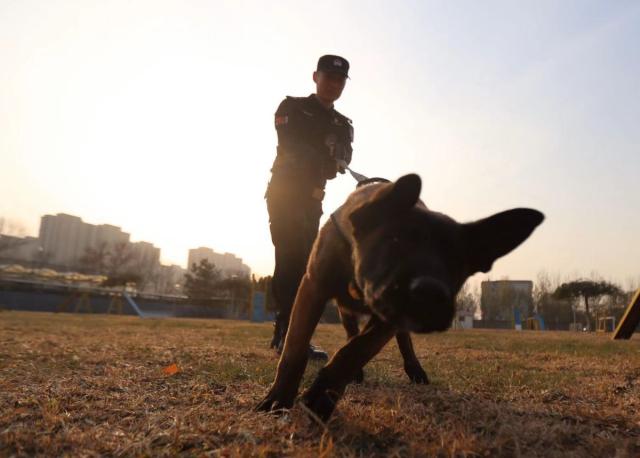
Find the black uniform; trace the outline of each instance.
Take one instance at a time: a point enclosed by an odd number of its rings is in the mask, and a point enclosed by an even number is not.
[[[275,114],[275,126],[278,136],[277,155],[271,170],[272,174],[266,195],[272,241],[275,247],[275,269],[272,282],[273,293],[277,308],[276,326],[272,346],[277,347],[284,342],[290,314],[298,287],[305,270],[309,254],[318,231],[326,180],[334,178],[338,171],[337,160],[344,160],[347,164],[351,161],[353,134],[352,121],[335,110],[325,108],[313,94],[308,97],[287,97],[279,106]]]

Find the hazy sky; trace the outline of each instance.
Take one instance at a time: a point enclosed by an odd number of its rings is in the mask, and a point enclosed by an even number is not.
[[[490,277],[533,278],[541,270],[568,275],[598,274],[621,282],[640,277],[640,3],[633,1],[406,1],[184,1],[0,0],[0,215],[20,223],[34,236],[42,214],[66,212],[95,224],[110,223],[162,249],[162,261],[186,265],[187,249],[200,246],[236,253],[259,274],[270,274],[274,260],[263,197],[276,144],[272,113],[285,95],[307,95],[314,90],[311,75],[320,54],[337,53],[351,61],[351,78],[336,108],[355,121],[354,169],[362,174],[393,179],[412,171],[423,177],[422,199],[431,207],[464,222],[512,207],[529,206],[542,210],[548,219],[520,249],[496,263]],[[356,185],[352,178],[346,175],[328,182],[325,218]]]

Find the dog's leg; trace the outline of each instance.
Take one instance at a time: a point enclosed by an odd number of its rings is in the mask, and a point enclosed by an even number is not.
[[[294,304],[282,354],[279,361],[275,380],[268,394],[257,406],[257,410],[268,411],[286,409],[291,408],[297,393],[299,385],[307,364],[309,345],[311,338],[325,307],[326,303],[329,299],[325,288],[320,287],[317,280],[311,278],[307,272],[302,280]]]
[[[354,337],[360,333],[358,322],[358,318],[355,316],[348,313],[345,313],[341,311],[340,316],[347,335],[347,341]]]
[[[302,396],[302,402],[324,422],[331,416],[337,402],[342,395],[347,384],[352,381],[356,373],[381,350],[388,341],[392,338],[397,330],[389,324],[381,322],[373,316],[361,333],[354,337],[334,355],[327,365],[319,371],[318,375],[312,385]]]
[[[357,316],[345,311],[342,306],[343,302],[339,299],[339,311],[342,323],[346,331],[347,336],[347,340],[350,340],[359,334],[360,332]],[[362,383],[364,380],[364,373],[361,367],[356,373],[353,380],[356,383]]]
[[[422,384],[428,384],[429,380],[427,375],[417,358],[413,346],[410,333],[405,331],[399,331],[396,335],[397,343],[404,361],[404,369],[410,380],[415,383]]]

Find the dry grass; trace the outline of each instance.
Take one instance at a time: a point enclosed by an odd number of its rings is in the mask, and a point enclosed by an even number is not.
[[[0,455],[147,456],[169,455],[206,456],[593,456],[640,456],[640,339],[615,343],[600,335],[496,331],[453,331],[439,335],[415,337],[416,350],[433,382],[431,386],[411,386],[404,375],[397,347],[392,343],[366,369],[366,382],[349,388],[327,428],[312,422],[299,407],[279,418],[251,411],[271,382],[277,360],[268,346],[272,327],[244,322],[205,320],[142,320],[131,317],[3,312],[0,316]],[[313,341],[332,352],[345,341],[340,326],[321,326]],[[175,362],[181,372],[169,376],[161,370]],[[306,385],[319,366],[311,364],[307,372]]]

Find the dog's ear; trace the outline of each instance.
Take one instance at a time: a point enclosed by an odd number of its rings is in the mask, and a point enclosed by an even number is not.
[[[463,225],[466,253],[471,273],[480,272],[488,272],[496,259],[507,254],[523,242],[544,219],[544,215],[537,210],[522,208],[518,208],[499,213],[481,220]]]
[[[415,206],[419,198],[421,187],[421,180],[419,176],[415,174],[409,174],[398,179],[395,183],[387,185],[381,189],[368,201],[353,211],[349,217],[356,231],[375,228],[380,222],[406,211]]]

